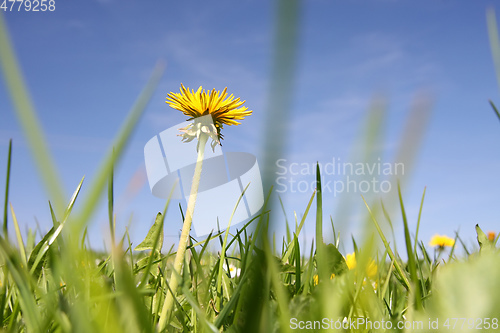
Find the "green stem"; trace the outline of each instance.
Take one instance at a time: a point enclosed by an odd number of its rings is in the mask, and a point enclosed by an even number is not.
[[[8,204],[9,186],[10,180],[11,160],[12,150],[12,139],[10,139],[9,144],[8,156],[7,167],[7,173],[6,182],[5,197],[4,208],[3,231],[5,239],[8,239],[8,221],[7,223],[8,214],[7,210],[8,206]]]
[[[164,330],[167,323],[167,320],[172,310],[173,301],[179,284],[186,250],[188,242],[197,195],[198,191],[204,156],[205,147],[208,137],[209,136],[202,132],[199,138],[198,155],[192,183],[190,195],[185,218],[177,251],[174,263],[174,269],[172,272],[169,285],[172,292],[167,292],[166,298],[160,315],[159,324],[159,329],[161,333]]]

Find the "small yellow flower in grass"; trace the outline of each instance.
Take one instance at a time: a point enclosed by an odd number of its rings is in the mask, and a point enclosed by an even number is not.
[[[228,96],[226,88],[221,92],[214,89],[210,92],[205,92],[200,85],[196,92],[185,87],[181,83],[180,93],[169,93],[166,102],[173,108],[181,111],[186,115],[190,117],[188,120],[195,120],[195,126],[191,125],[185,128],[181,129],[183,138],[188,142],[199,136],[202,131],[208,134],[212,139],[212,149],[223,139],[221,132],[224,124],[229,125],[237,125],[241,124],[236,120],[241,120],[245,117],[251,115],[252,111],[242,105],[246,102],[239,99],[241,98],[235,98],[232,94]],[[213,123],[209,124],[202,124],[196,123],[196,118],[201,117],[210,115]]]
[[[366,274],[369,279],[374,278],[377,274],[378,269],[377,265],[373,259],[370,259],[368,266],[366,270]],[[349,270],[352,270],[356,268],[357,264],[355,253],[350,253],[352,254],[347,254],[345,258],[344,258]],[[318,275],[314,275],[313,278],[313,285],[318,285],[319,281]],[[335,275],[336,274],[332,273],[330,279],[334,279]]]
[[[444,249],[444,247],[451,247],[454,245],[455,241],[454,239],[449,237],[445,235],[441,235],[435,234],[431,239],[429,243],[430,246],[435,247],[439,247],[440,249]]]
[[[370,259],[370,260],[366,269],[366,273],[369,278],[372,278],[376,276],[378,269],[377,265],[373,259]],[[349,270],[355,269],[357,265],[357,263],[355,253],[351,253],[346,255],[345,260]]]
[[[317,274],[316,273],[313,277],[313,284],[314,286],[318,285],[319,281],[319,278]],[[333,272],[330,277],[331,281],[335,276],[335,275]]]
[[[489,231],[487,235],[489,241],[492,242],[495,240],[496,236],[495,232],[491,231]]]
[[[347,254],[345,258],[346,263],[348,267],[350,270],[355,268],[357,264],[355,256],[355,253],[351,253],[353,254]]]

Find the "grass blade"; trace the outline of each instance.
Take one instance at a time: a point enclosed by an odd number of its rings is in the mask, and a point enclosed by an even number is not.
[[[83,229],[90,219],[90,217],[97,207],[101,195],[113,167],[121,156],[128,142],[154,91],[158,84],[164,69],[163,63],[158,63],[154,70],[152,75],[149,81],[132,108],[126,120],[112,145],[114,148],[114,153],[107,154],[107,156],[102,163],[93,182],[90,187],[88,195],[82,206],[82,212],[76,225],[76,229],[77,234]]]
[[[2,68],[7,87],[14,105],[16,115],[26,136],[28,144],[41,176],[50,196],[55,203],[56,209],[62,211],[64,204],[64,192],[58,176],[59,174],[51,155],[42,129],[34,108],[19,65],[16,59],[12,45],[7,32],[7,27],[4,21],[3,15],[0,15],[0,65]]]
[[[494,64],[495,69],[497,78],[497,81],[500,85],[500,44],[499,40],[498,29],[495,14],[494,8],[488,8],[486,15],[490,45]],[[498,112],[494,106],[494,110],[498,113]]]
[[[324,280],[328,279],[328,272],[325,259],[324,253],[324,249],[325,245],[323,240],[322,225],[322,199],[321,176],[319,164],[317,162],[316,169],[316,232],[316,255],[317,261],[318,275],[320,280]]]
[[[114,193],[113,189],[114,185],[114,169],[113,165],[111,165],[110,176],[109,175],[108,186],[108,215],[109,223],[111,238],[111,242],[113,249],[115,246],[115,239],[114,206]],[[114,152],[113,150],[113,154],[114,156]]]
[[[412,288],[408,279],[406,275],[397,260],[384,234],[370,208],[366,202],[366,200],[362,197],[365,205],[368,210],[370,216],[376,228],[388,254],[393,262],[397,272],[399,273],[403,281],[404,285],[405,288],[411,292]]]
[[[422,307],[420,291],[419,281],[416,268],[416,259],[414,255],[412,250],[411,239],[409,231],[408,223],[403,201],[401,191],[399,184],[398,185],[398,193],[401,209],[404,226],[405,242],[407,251],[408,261],[408,265],[410,272],[410,276],[415,285],[414,291],[415,303],[417,310],[420,310]]]
[[[49,248],[54,242],[57,238],[66,224],[66,222],[71,212],[77,197],[79,193],[83,183],[84,178],[82,178],[69,203],[65,213],[63,221],[56,228],[52,229],[53,231],[49,238],[45,241],[40,250],[36,255],[33,264],[30,269],[30,274],[32,274],[37,270],[38,265]],[[49,232],[46,236],[47,236],[51,233]],[[30,260],[31,262],[31,255]]]
[[[500,113],[492,101],[490,100],[489,102],[493,109],[495,113],[499,119],[500,121]]]
[[[298,237],[301,231],[304,224],[310,208],[313,202],[314,198],[316,194],[316,189],[312,194],[308,204],[300,222],[299,225],[296,230],[294,238]],[[293,249],[293,244],[289,244],[289,245],[285,253],[282,258],[282,261],[285,262],[288,260]]]
[[[12,145],[12,139],[10,139],[9,144],[8,152],[7,165],[7,172],[5,190],[4,212],[3,225],[3,231],[5,239],[8,239],[8,215],[7,211],[8,203],[9,192],[10,174],[11,167]]]
[[[11,203],[10,209],[11,207],[11,214],[13,219],[16,235],[22,262],[26,266],[27,263],[25,249],[24,244],[18,222],[13,208]]]
[[[415,236],[414,249],[415,256],[416,254],[417,256],[417,251],[418,237],[420,226],[421,218],[421,214],[423,209],[423,205],[426,191],[426,187],[424,187],[424,191],[423,192],[420,206],[419,211],[416,230]]]
[[[225,259],[226,246],[227,246],[229,231],[233,217],[238,207],[240,202],[250,183],[244,188],[238,199],[230,217],[228,223],[225,233],[224,240],[222,246],[221,253],[219,261],[219,267],[217,281],[216,285],[217,289],[217,309],[220,311],[222,303],[221,304],[222,297],[221,292],[222,282],[223,266]],[[228,269],[229,271],[229,266]]]

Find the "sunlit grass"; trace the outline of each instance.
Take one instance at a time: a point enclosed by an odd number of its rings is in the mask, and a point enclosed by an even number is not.
[[[264,207],[260,214],[233,233],[216,232],[201,240],[189,238],[180,273],[173,269],[175,253],[163,250],[163,225],[167,209],[173,209],[167,200],[163,212],[150,212],[155,221],[145,239],[134,248],[128,234],[116,235],[114,230],[113,167],[118,163],[133,130],[161,75],[161,69],[156,69],[150,82],[131,111],[92,185],[86,186],[84,179],[76,185],[73,195],[66,202],[57,182],[47,185],[59,208],[51,209],[53,228],[43,236],[23,238],[16,217],[17,208],[8,204],[10,172],[7,172],[3,218],[3,232],[0,238],[0,327],[4,332],[157,332],[167,294],[173,298],[172,310],[166,320],[165,332],[196,332],[242,331],[261,332],[288,332],[302,328],[312,331],[372,332],[381,331],[407,332],[450,331],[457,332],[498,331],[500,316],[500,258],[496,244],[498,237],[485,234],[480,227],[470,228],[464,238],[477,238],[477,248],[468,247],[456,233],[452,247],[440,246],[429,250],[428,240],[418,238],[425,195],[424,188],[418,216],[407,216],[404,197],[398,186],[397,209],[387,211],[385,197],[376,202],[364,201],[367,215],[366,230],[375,230],[359,239],[341,238],[335,231],[337,221],[333,218],[330,229],[324,221],[320,168],[317,166],[317,184],[309,200],[298,208],[301,218],[286,226],[287,234],[282,241],[277,241],[267,232],[279,213],[273,210],[272,199],[275,194],[269,186]],[[34,129],[29,140],[33,150],[48,150],[32,106],[22,99],[28,95],[13,56],[9,51],[7,35],[2,32],[0,42],[3,68],[9,67],[6,80],[25,130]],[[108,254],[95,251],[87,245],[85,228],[91,221],[92,213],[103,199],[108,203],[112,248]],[[299,241],[307,217],[313,215],[316,220],[314,241],[307,249]],[[40,171],[47,183],[57,176],[51,168],[53,164],[49,154],[39,157]],[[397,251],[394,221],[400,220],[405,244]],[[340,249],[352,240],[356,254],[342,253]],[[171,291],[172,274],[177,274],[178,290]],[[12,158],[10,147],[5,160],[9,171]],[[410,229],[409,219],[417,220],[416,230]],[[14,228],[15,240],[8,237],[8,228]],[[367,134],[368,140],[377,136],[376,124],[374,131]],[[220,245],[221,251],[211,252],[212,244]],[[459,256],[455,248],[461,244],[464,253]],[[76,206],[82,209],[79,215],[73,210]]]
[[[252,324],[262,331],[288,331],[302,327],[316,331],[320,328],[331,330],[356,321],[347,331],[370,332],[366,325],[385,322],[397,331],[396,325],[432,325],[436,319],[442,319],[440,328],[454,323],[445,323],[446,318],[474,318],[474,325],[494,325],[493,319],[500,313],[499,289],[500,261],[494,239],[477,228],[478,250],[471,249],[460,258],[452,254],[453,250],[437,246],[434,255],[426,250],[425,241],[413,238],[406,222],[403,227],[407,240],[405,261],[387,240],[370,206],[366,206],[383,242],[382,251],[373,252],[368,244],[358,243],[355,254],[340,253],[339,244],[313,244],[310,249],[303,248],[298,240],[304,221],[315,201],[315,214],[322,210],[320,181],[317,189],[304,208],[303,220],[290,230],[292,235],[283,241],[278,252],[272,249],[265,232],[268,227],[270,212],[265,211],[234,233],[218,233],[199,243],[191,239],[174,304],[174,309],[166,324],[166,331],[184,331],[215,332],[220,330],[243,331],[249,326],[245,319],[247,311],[260,312],[259,322]],[[126,234],[118,237],[111,253],[98,253],[87,247],[83,235],[71,241],[60,232],[72,217],[72,207],[78,204],[82,183],[79,183],[60,220],[53,211],[54,227],[37,243],[23,241],[17,222],[14,207],[10,210],[17,237],[15,242],[3,237],[0,242],[1,265],[1,324],[5,331],[54,332],[156,332],[162,306],[169,289],[169,277],[172,272],[173,253],[161,251],[163,240],[163,213],[159,213],[145,240],[133,250]],[[266,297],[252,304],[248,294],[256,285],[263,289]],[[208,250],[211,242],[222,244],[222,252],[215,253]],[[470,330],[466,321],[463,331]],[[334,230],[323,230],[325,236]],[[404,212],[403,197],[400,211]]]

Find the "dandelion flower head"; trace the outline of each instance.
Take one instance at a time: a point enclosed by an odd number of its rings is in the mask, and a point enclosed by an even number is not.
[[[371,278],[375,277],[377,273],[378,269],[377,265],[372,258],[370,260],[366,268],[366,275]],[[357,265],[357,262],[355,253],[351,253],[346,255],[345,260],[349,270],[355,269]]]
[[[213,123],[203,128],[196,128],[190,127],[182,129],[184,138],[188,141],[192,141],[194,134],[199,138],[200,130],[208,134],[214,141],[212,147],[216,144],[219,144],[223,137],[221,133],[224,124],[229,125],[239,125],[241,120],[245,117],[251,115],[253,112],[243,105],[245,101],[241,101],[240,98],[235,98],[232,94],[228,96],[227,91],[227,86],[222,92],[214,90],[206,92],[201,85],[196,92],[185,87],[181,83],[180,93],[169,93],[166,101],[171,107],[184,113],[191,120],[210,115]]]
[[[430,246],[435,247],[443,248],[446,247],[451,247],[454,245],[455,241],[454,239],[444,235],[435,234],[431,239],[429,243]]]

